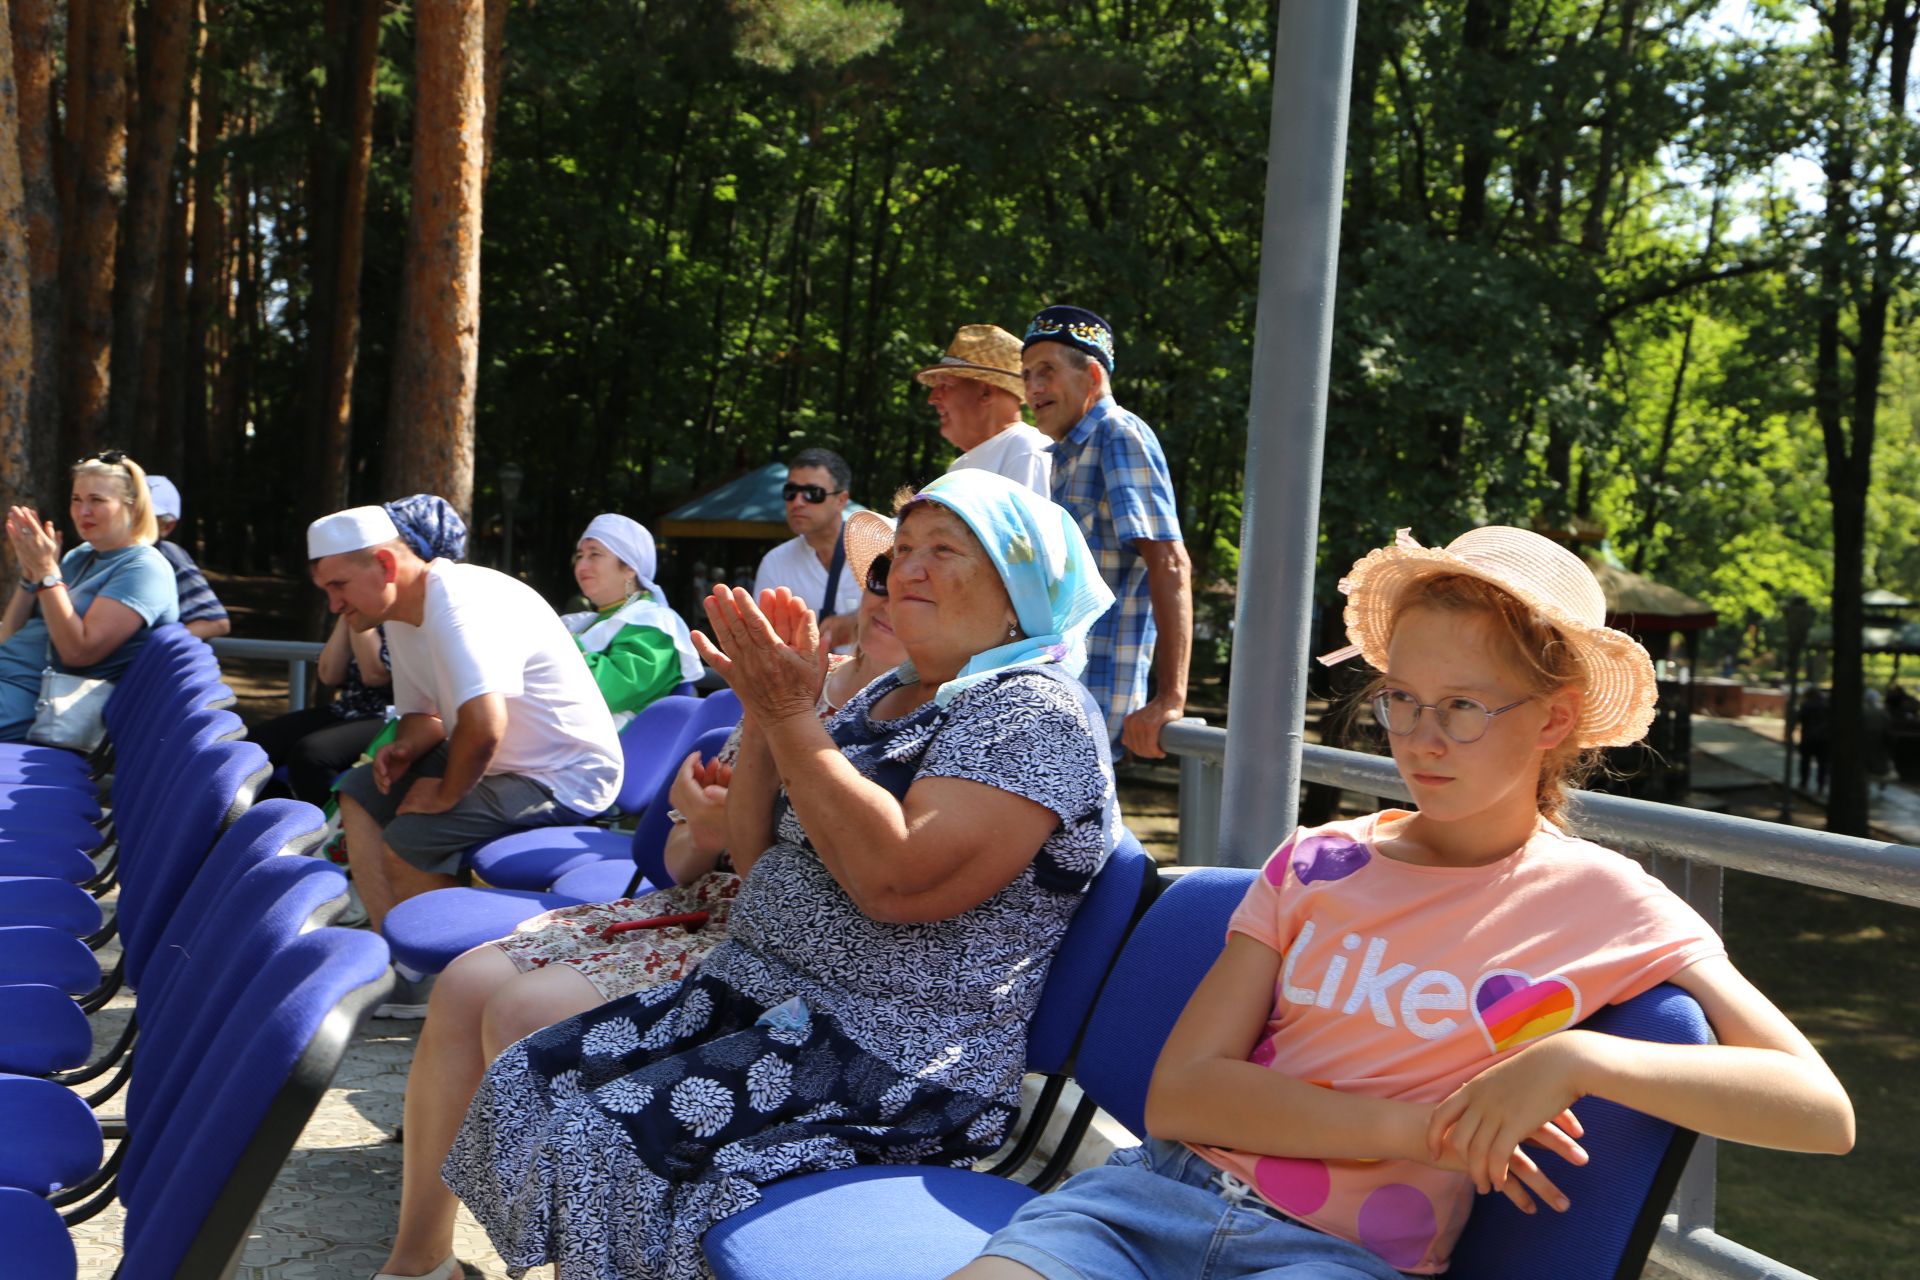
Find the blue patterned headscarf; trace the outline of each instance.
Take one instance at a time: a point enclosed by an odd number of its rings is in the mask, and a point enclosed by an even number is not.
[[[997,474],[977,468],[947,473],[922,490],[915,498],[934,501],[958,514],[984,548],[1006,588],[1024,637],[975,655],[953,679],[941,685],[934,700],[943,707],[966,688],[1009,666],[1058,664],[1067,675],[1078,677],[1087,663],[1085,640],[1090,627],[1113,605],[1115,597],[1101,577],[1081,530],[1064,508]]]
[[[440,558],[457,561],[465,559],[468,536],[467,527],[457,511],[443,498],[430,494],[416,494],[384,505],[402,539],[425,561]]]

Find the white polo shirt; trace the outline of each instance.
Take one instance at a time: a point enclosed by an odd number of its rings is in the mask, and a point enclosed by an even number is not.
[[[767,552],[758,565],[753,586],[754,593],[784,585],[817,613],[821,612],[827,585],[828,571],[804,537],[797,535]],[[863,584],[857,581],[851,565],[843,565],[836,595],[834,614],[855,614],[860,606]]]

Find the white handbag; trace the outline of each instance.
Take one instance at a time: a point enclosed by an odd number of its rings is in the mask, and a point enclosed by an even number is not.
[[[35,717],[27,734],[28,742],[88,753],[95,749],[105,736],[104,708],[114,688],[113,681],[62,673],[49,667],[43,670]]]

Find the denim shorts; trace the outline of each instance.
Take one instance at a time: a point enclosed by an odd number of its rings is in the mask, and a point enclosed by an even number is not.
[[[1300,1224],[1268,1207],[1252,1192],[1180,1144],[1151,1138],[1144,1146],[1117,1151],[1106,1166],[1077,1174],[1053,1192],[1031,1200],[982,1248],[982,1254],[1010,1258],[1049,1280],[1374,1280],[1406,1280],[1404,1275],[1364,1248]]]

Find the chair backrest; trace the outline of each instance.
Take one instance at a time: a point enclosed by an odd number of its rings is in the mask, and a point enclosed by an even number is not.
[[[1524,1215],[1499,1195],[1480,1197],[1448,1271],[1452,1280],[1612,1280],[1638,1276],[1691,1144],[1692,1134],[1603,1100],[1587,1099],[1575,1107],[1587,1131],[1582,1141],[1593,1159],[1577,1170],[1545,1152],[1532,1152],[1573,1203],[1569,1212]],[[1226,926],[1257,871],[1204,867],[1185,873],[1163,892],[1134,929],[1095,1007],[1073,1074],[1085,1093],[1137,1135],[1145,1135],[1144,1104],[1152,1070],[1174,1023],[1224,945]],[[1677,1043],[1706,1043],[1710,1032],[1696,1002],[1675,987],[1663,986],[1590,1017],[1580,1025],[1617,1036]]]
[[[742,717],[742,706],[738,697],[730,688],[722,688],[701,699],[682,736],[684,742],[690,743],[715,728],[732,729]],[[686,751],[678,753],[684,759]]]
[[[670,794],[675,771],[669,771],[650,800],[636,827],[630,848],[640,879],[656,888],[670,887],[674,882],[664,860],[664,847],[673,825],[668,816],[671,807]],[[703,760],[710,760],[720,751],[731,732],[731,727],[709,729],[679,753],[674,766],[691,751],[698,750]]]
[[[138,986],[153,945],[221,833],[250,806],[272,770],[264,751],[254,743],[201,738],[190,744],[178,762],[183,783],[170,797],[167,806],[130,827],[119,826],[120,860],[119,920],[128,981]],[[204,732],[219,735],[223,727],[215,720]],[[227,712],[210,712],[211,717],[227,717]]]
[[[1181,875],[1159,895],[1129,936],[1102,989],[1076,1059],[1074,1075],[1086,1095],[1136,1135],[1145,1135],[1144,1102],[1154,1065],[1176,1019],[1224,946],[1226,924],[1257,872],[1239,869],[1199,868]]]
[[[269,799],[240,815],[215,843],[161,929],[137,987],[141,1014],[149,1017],[165,1003],[174,977],[198,947],[198,936],[203,929],[229,930],[235,917],[224,901],[240,880],[257,863],[281,854],[305,854],[324,837],[324,816],[310,804],[286,799]]]
[[[1632,1280],[1639,1275],[1693,1145],[1694,1133],[1602,1099],[1587,1098],[1574,1107],[1586,1131],[1580,1142],[1590,1155],[1590,1164],[1577,1168],[1544,1151],[1529,1152],[1570,1199],[1568,1211],[1523,1214],[1499,1194],[1478,1197],[1447,1274],[1457,1280]],[[1709,1044],[1711,1032],[1701,1008],[1687,992],[1664,984],[1619,1005],[1606,1006],[1579,1024],[1584,1028],[1630,1039],[1680,1044]]]
[[[624,767],[622,784],[614,805],[622,813],[636,813],[658,791],[662,778],[669,778],[685,752],[675,753],[686,725],[701,701],[689,696],[667,695],[642,708],[620,733]]]
[[[148,1152],[139,1174],[120,1183],[126,1215],[120,1280],[229,1275],[269,1188],[333,1077],[356,1027],[391,987],[387,945],[371,932],[328,928],[298,937],[270,961],[236,1001],[165,1127],[135,1131],[129,1143]]]
[[[344,873],[320,859],[273,856],[249,869],[222,902],[242,924],[204,930],[170,990],[173,997],[150,1009],[144,1001],[135,1009],[140,1025],[135,1069],[127,1095],[125,1114],[130,1127],[165,1124],[199,1067],[206,1048],[263,967],[298,937],[311,930],[313,919],[345,894]],[[123,1169],[138,1171],[146,1152],[129,1149]]]
[[[1142,908],[1158,884],[1154,864],[1131,831],[1123,828],[1122,838],[1088,888],[1050,964],[1044,988],[1028,1029],[1027,1070],[1049,1074],[1065,1070],[1100,989]]]

